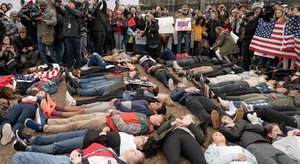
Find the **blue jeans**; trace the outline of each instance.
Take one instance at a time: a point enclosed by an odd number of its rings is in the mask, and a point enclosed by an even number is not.
[[[66,48],[66,53],[67,51],[66,58],[67,62],[66,64],[68,68],[71,68],[73,65],[75,69],[79,69],[81,65],[81,53],[80,48],[81,40],[80,38],[72,37],[65,37],[65,40],[64,40]],[[74,58],[75,60],[75,65],[74,62]]]
[[[87,83],[85,83],[79,84],[79,88],[83,88],[87,89],[92,88],[102,87],[107,85],[111,85],[109,84],[115,82],[112,80],[108,80],[110,81],[104,80],[106,81],[98,81]]]
[[[64,132],[52,135],[46,136],[38,136],[32,137],[29,141],[31,146],[28,146],[27,151],[33,152],[37,152],[49,154],[62,154],[71,153],[74,149],[78,148],[83,149],[83,143],[84,137],[88,130],[87,129],[85,130],[81,130],[68,132]]]
[[[42,43],[42,38],[40,37],[38,37],[37,42],[38,40],[37,47],[38,45],[38,49],[40,56],[40,57],[42,64],[47,64],[48,62],[46,55],[46,45]],[[50,45],[52,46],[47,46],[49,51],[50,51],[51,55],[51,58],[53,63],[57,63],[57,56],[54,45]]]
[[[115,80],[111,80],[106,83],[102,83],[101,85],[97,86],[91,86],[87,88],[83,89],[82,88],[78,88],[77,91],[79,96],[97,96],[104,95],[102,94],[106,91],[105,90],[111,87],[115,84],[119,82]]]
[[[177,64],[180,66],[187,66],[195,64],[195,60],[193,59],[179,59],[181,60],[176,60]],[[173,61],[176,61],[174,60],[170,60],[165,62],[167,63],[165,64],[168,68],[169,67],[173,65]]]
[[[106,76],[97,76],[99,77],[94,77],[90,78],[82,79],[79,80],[79,84],[88,83],[97,81],[95,82],[98,82],[107,81],[105,77]]]
[[[159,58],[167,61],[170,60],[176,60],[176,55],[173,51],[168,48],[165,48],[161,53],[159,56]]]
[[[0,126],[0,133],[2,133],[2,129],[5,123],[7,123],[13,126],[14,125],[15,125],[12,130],[15,134],[16,130],[20,130],[21,131],[24,127],[24,123],[27,118],[31,118],[32,120],[35,116],[36,110],[36,105],[30,104],[17,104],[12,107],[8,113],[5,120],[4,121]]]
[[[90,67],[96,64],[98,66],[105,67],[106,65],[105,61],[103,60],[102,56],[101,56],[98,54],[94,54],[90,56],[88,64],[88,67]]]
[[[185,53],[189,54],[190,45],[190,41],[191,33],[188,31],[178,31],[178,39],[177,50],[177,54],[181,54],[182,52],[182,40],[184,37],[185,43]]]
[[[67,155],[52,155],[39,153],[29,152],[18,152],[13,156],[12,163],[15,164],[53,164],[58,164],[56,163],[63,164],[72,164],[72,163]]]
[[[60,40],[54,43],[54,44],[57,56],[57,62],[59,65],[62,61],[63,56],[65,51],[65,48],[63,40]]]

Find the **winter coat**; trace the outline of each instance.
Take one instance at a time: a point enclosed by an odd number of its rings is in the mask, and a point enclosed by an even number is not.
[[[238,47],[234,42],[234,41],[227,30],[224,30],[226,31],[221,32],[219,39],[219,41],[217,43],[213,48],[214,50],[216,47],[220,47],[220,52],[221,56],[225,56],[229,55],[238,54],[240,52]]]

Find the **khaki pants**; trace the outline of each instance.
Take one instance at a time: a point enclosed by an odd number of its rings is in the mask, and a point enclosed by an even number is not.
[[[240,98],[241,101],[249,101],[264,100],[268,100],[268,97],[264,96],[266,95],[261,94],[253,93],[255,94],[251,94],[241,95]]]
[[[44,126],[43,131],[46,132],[54,133],[63,132],[73,131],[86,129],[93,130],[101,130],[105,127],[106,121],[106,113],[90,113],[92,114],[87,114],[74,116],[69,118],[61,119],[49,119],[47,124],[45,125]]]
[[[86,104],[88,105],[82,105],[87,108],[83,110],[85,111],[84,112],[88,114],[89,113],[97,113],[102,112],[100,113],[105,113],[110,109],[115,109],[115,107],[112,102],[94,102],[96,103]]]
[[[203,74],[214,71],[214,69],[210,66],[203,66],[199,67],[193,68],[189,71],[192,71],[194,74],[203,73]]]

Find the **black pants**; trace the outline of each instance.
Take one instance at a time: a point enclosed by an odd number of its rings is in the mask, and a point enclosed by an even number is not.
[[[255,87],[247,87],[249,88],[245,87],[247,88],[242,88],[239,90],[223,93],[223,95],[228,96],[237,96],[256,93],[262,93]]]
[[[288,126],[290,126],[296,128],[297,128],[297,123],[294,117],[286,115],[279,111],[284,110],[285,110],[284,108],[280,109],[282,107],[272,107],[272,108],[256,110],[254,111],[258,114],[256,115],[261,118],[261,119],[270,123],[277,123],[279,124],[283,122]],[[287,110],[289,110],[288,108]],[[251,113],[253,113],[252,111]],[[245,115],[246,117],[246,114]]]
[[[115,71],[117,69],[115,68],[110,68],[108,69],[100,67],[95,67],[97,68],[92,68],[81,72],[80,77],[80,79],[84,78],[88,78],[102,76]]]
[[[106,31],[95,31],[94,34],[94,47],[96,52],[101,55],[102,54],[104,53],[104,48],[106,36]]]
[[[187,107],[191,112],[193,114],[202,121],[205,121],[210,122],[210,114],[212,110],[217,110],[220,115],[227,115],[223,110],[208,98],[204,96],[194,96],[190,95],[185,98],[185,103]]]
[[[251,41],[251,39],[244,39],[242,43],[242,47],[243,63],[243,69],[246,71],[250,70],[249,69],[250,64],[251,66],[251,61],[252,53],[249,49]]]
[[[202,151],[201,147],[197,141],[191,135],[184,131],[180,129],[176,129],[176,130],[170,133],[166,138],[163,143],[163,147],[162,148],[166,158],[168,162],[168,164],[180,164],[181,162],[180,156],[181,154],[188,158],[192,164],[206,164],[206,162],[203,151]]]
[[[224,96],[231,95],[230,93],[234,92],[235,91],[240,91],[249,88],[249,84],[247,82],[243,81],[224,81],[226,82],[221,82],[217,84],[213,85],[209,85],[211,91],[212,91],[218,96],[225,94],[224,95]]]
[[[162,71],[158,71],[160,72],[156,72],[155,75],[157,79],[161,82],[167,87],[168,85],[168,81],[169,79],[173,79],[174,83],[176,84],[180,82],[175,76],[168,72]]]
[[[108,94],[102,96],[98,96],[94,98],[82,100],[77,100],[76,102],[76,106],[78,106],[86,104],[94,103],[96,102],[109,101],[115,98],[122,99],[123,99],[123,91],[118,91],[120,92],[116,92]]]

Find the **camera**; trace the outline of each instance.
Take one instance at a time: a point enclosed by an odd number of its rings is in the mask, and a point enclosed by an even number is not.
[[[32,4],[32,9],[30,14],[30,18],[33,19],[33,20],[42,15],[41,11],[40,10],[37,5],[38,4]]]

